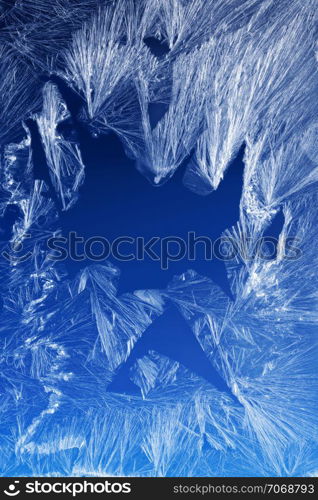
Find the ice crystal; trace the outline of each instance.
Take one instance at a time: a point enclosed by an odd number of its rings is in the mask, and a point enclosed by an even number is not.
[[[0,95],[1,105],[0,160],[1,259],[0,394],[1,475],[7,476],[56,475],[199,476],[308,476],[317,474],[317,288],[317,89],[316,1],[232,0],[169,0],[65,1],[23,0],[0,5]],[[237,223],[225,231],[222,238],[236,248],[235,257],[225,262],[230,293],[225,293],[213,280],[190,269],[173,278],[164,290],[139,290],[121,294],[117,282],[126,275],[110,262],[85,266],[73,277],[62,262],[55,260],[46,240],[63,234],[63,216],[75,212],[85,181],[85,144],[80,137],[83,130],[97,136],[115,132],[138,170],[157,186],[169,180],[179,168],[185,167],[184,186],[202,195],[218,189],[229,165],[244,144],[244,179]],[[150,332],[172,310],[178,312],[208,364],[211,375],[209,380],[181,361],[154,348],[141,349]],[[270,256],[266,238],[281,216],[275,251]],[[118,388],[119,377],[124,375],[134,390],[122,393]],[[42,152],[43,164],[38,164],[37,148]],[[78,129],[69,135],[66,127]]]

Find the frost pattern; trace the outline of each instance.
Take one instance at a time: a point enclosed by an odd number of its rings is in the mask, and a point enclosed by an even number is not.
[[[76,200],[77,193],[84,177],[84,168],[79,147],[76,143],[64,140],[58,131],[58,125],[62,122],[70,117],[66,105],[61,98],[57,89],[54,85],[47,83],[43,89],[43,105],[42,114],[37,115],[36,120],[43,144],[47,163],[50,171],[52,182],[58,195],[63,210],[69,209]]]
[[[97,2],[92,0],[66,1],[23,0],[5,4],[0,12],[0,89],[1,111],[0,149],[1,279],[0,373],[1,443],[0,469],[3,476],[62,475],[205,476],[317,476],[317,268],[317,80],[316,0],[272,0],[124,0]],[[227,274],[232,296],[227,296],[211,279],[188,270],[173,279],[165,290],[140,290],[118,295],[119,270],[109,263],[88,266],[71,279],[62,263],[53,262],[45,242],[50,235],[61,235],[60,212],[75,210],[85,172],[80,142],[63,133],[63,125],[76,121],[93,134],[116,133],[139,170],[156,186],[168,180],[181,165],[187,164],[183,184],[197,193],[206,194],[219,187],[228,166],[244,143],[244,181],[238,223],[223,234],[241,249],[236,259],[227,262]],[[127,375],[136,388],[135,395],[120,394],[112,386],[120,369],[125,367],[140,339],[173,307],[188,324],[208,362],[227,388],[224,392],[177,361],[152,350],[136,358]],[[261,259],[259,242],[280,213],[283,221],[274,258]],[[39,132],[51,184],[38,177],[31,122]],[[67,92],[81,100],[77,117],[69,107]],[[302,254],[296,258],[288,242],[296,240]],[[12,209],[16,216],[8,232],[5,220]],[[26,260],[17,258],[21,246],[31,256]],[[162,113],[155,124],[152,114],[156,106]],[[153,53],[157,43],[162,53]]]

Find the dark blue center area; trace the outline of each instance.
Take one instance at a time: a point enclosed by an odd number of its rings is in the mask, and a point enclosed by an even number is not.
[[[238,219],[239,200],[241,195],[243,162],[239,157],[232,165],[219,189],[210,195],[202,197],[186,189],[182,183],[183,167],[165,184],[159,188],[154,187],[134,168],[134,162],[127,158],[118,139],[113,135],[93,139],[87,134],[82,150],[86,167],[86,177],[78,202],[71,211],[61,214],[64,234],[74,231],[86,239],[96,236],[102,236],[111,241],[126,236],[133,238],[143,237],[146,243],[154,237],[177,237],[187,241],[189,232],[194,232],[197,236],[206,236],[216,240],[227,227],[231,227]],[[203,275],[210,277],[227,290],[224,262],[214,258],[206,260],[205,243],[196,243],[196,260],[189,260],[187,255],[177,261],[169,262],[168,269],[163,271],[161,261],[154,260],[146,252],[144,260],[118,260],[113,257],[109,258],[122,270],[121,291],[129,291],[142,288],[164,288],[175,274],[181,274],[191,267]],[[75,262],[68,259],[67,264],[70,273],[76,272],[80,268],[89,262]],[[130,257],[134,244],[123,242],[120,247],[121,254]],[[169,248],[170,254],[178,254],[180,244],[171,242]],[[153,247],[158,256],[162,252],[159,240]],[[100,252],[96,244],[96,253]]]
[[[205,196],[201,196],[185,188],[182,181],[187,161],[179,167],[173,177],[160,187],[154,187],[135,167],[134,162],[126,156],[122,144],[114,133],[93,138],[89,131],[77,118],[81,103],[65,85],[57,81],[60,90],[72,114],[72,119],[62,124],[59,131],[63,136],[74,137],[79,141],[85,166],[85,181],[80,190],[78,202],[69,210],[63,213],[51,182],[37,128],[34,123],[28,123],[31,129],[35,176],[45,181],[60,213],[60,222],[66,239],[72,231],[86,240],[93,237],[104,237],[111,242],[120,237],[143,237],[146,243],[154,237],[177,237],[187,242],[190,231],[197,237],[207,237],[214,241],[220,237],[224,230],[235,224],[239,217],[239,203],[242,190],[243,168],[243,147],[228,169],[217,191]],[[134,393],[138,390],[130,380],[129,371],[135,360],[153,350],[180,362],[192,372],[213,383],[218,389],[229,392],[225,383],[209,362],[189,327],[177,310],[172,307],[153,323],[137,343],[128,360],[116,375],[110,390],[118,392]],[[169,262],[168,269],[162,269],[162,262],[153,259],[146,253],[143,260],[118,261],[113,255],[108,258],[122,271],[118,294],[137,289],[156,288],[165,288],[174,275],[179,275],[191,268],[214,281],[230,296],[230,292],[224,262],[214,256],[207,259],[205,243],[199,242],[196,246],[195,260],[187,255],[179,260]],[[68,258],[65,262],[70,278],[80,270],[91,263],[88,258],[78,261]],[[132,251],[131,244],[121,245],[121,253],[128,254]],[[177,252],[178,248],[171,245],[169,249],[171,253]],[[160,242],[154,249],[160,254]]]
[[[239,203],[242,190],[244,146],[229,167],[218,189],[207,196],[201,196],[185,188],[182,181],[186,165],[181,165],[171,179],[160,187],[155,187],[142,175],[138,172],[133,161],[126,156],[122,144],[114,133],[93,138],[90,132],[77,118],[82,102],[61,80],[54,78],[72,115],[72,119],[60,125],[60,132],[66,136],[75,137],[79,141],[85,166],[85,181],[80,190],[78,202],[67,212],[60,211],[60,219],[64,236],[69,239],[69,233],[74,232],[86,241],[90,238],[106,238],[110,243],[119,238],[143,238],[146,245],[153,237],[161,238],[151,248],[158,256],[163,257],[161,243],[162,238],[170,237],[180,238],[187,243],[187,253],[181,258],[170,260],[164,267],[162,260],[156,260],[145,251],[143,259],[131,259],[131,255],[136,255],[136,243],[122,241],[119,252],[126,257],[120,260],[116,255],[110,255],[109,260],[122,270],[119,293],[148,288],[165,288],[173,276],[180,274],[191,268],[201,274],[210,278],[230,295],[224,262],[214,255],[211,257],[204,241],[196,243],[194,253],[189,254],[189,233],[193,233],[195,238],[208,237],[213,242],[219,239],[224,230],[235,224],[239,217]],[[58,201],[50,180],[44,154],[35,124],[30,123],[36,178],[42,178],[48,184],[53,198],[58,206]],[[89,258],[75,260],[69,257],[65,263],[70,276],[74,276],[80,269],[91,263]],[[169,251],[173,256],[180,251],[179,243],[170,242]],[[102,252],[102,246],[97,243],[92,246],[92,252],[98,256]],[[79,254],[84,250],[83,245],[78,244]]]

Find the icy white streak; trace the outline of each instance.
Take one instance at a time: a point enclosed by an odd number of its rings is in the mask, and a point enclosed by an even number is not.
[[[149,113],[149,104],[155,99],[151,91],[151,85],[146,75],[140,73],[137,83],[142,119],[141,128],[140,151],[137,147],[137,168],[150,178],[153,183],[158,185],[167,180],[187,157],[190,153],[203,129],[204,123],[204,105],[209,85],[208,72],[209,62],[208,58],[209,44],[199,49],[180,56],[172,65],[172,88],[168,99],[169,105],[167,112],[152,129]]]
[[[132,3],[124,0],[119,0],[99,9],[90,21],[85,22],[82,28],[73,35],[72,43],[62,56],[63,65],[64,69],[62,75],[67,81],[84,99],[88,119],[97,118],[102,111],[105,104],[110,97],[115,101],[120,95],[121,87],[125,85],[143,64],[144,55],[148,52],[142,41],[142,37],[145,32],[144,24],[148,22],[144,18],[146,13],[150,15],[151,11],[147,9],[143,12],[137,8],[137,13],[141,16],[140,25],[133,16],[126,16]]]
[[[40,97],[37,91],[36,76],[23,62],[16,61],[12,54],[8,45],[2,44],[0,50],[0,72],[1,76],[0,83],[0,118],[1,122],[0,133],[0,148],[9,142],[19,139],[24,133],[22,124],[23,120],[29,118],[33,112],[37,110],[40,101]]]
[[[79,289],[82,291],[87,288],[90,292],[91,304],[91,309],[95,319],[102,348],[105,353],[110,369],[113,370],[127,359],[135,343],[149,325],[150,325],[154,318],[162,313],[163,303],[157,300],[141,299],[136,295],[129,295],[117,298],[116,295],[116,289],[110,279],[118,276],[118,270],[110,266],[91,266],[84,270],[80,278]]]
[[[205,110],[206,122],[206,129],[198,140],[195,154],[190,163],[184,183],[195,191],[205,194],[218,187],[226,169],[249,134],[257,137],[262,142],[267,133],[272,134],[270,114],[276,114],[276,120],[282,127],[292,108],[298,108],[298,113],[310,113],[309,103],[317,89],[317,78],[315,66],[312,59],[313,51],[313,17],[311,12],[307,13],[306,6],[295,14],[294,9],[290,9],[288,27],[282,26],[280,18],[264,30],[252,36],[244,29],[219,38],[209,53],[211,91],[206,102]],[[253,17],[249,23],[249,29],[253,31]]]
[[[43,89],[43,103],[42,112],[36,116],[36,120],[41,137],[51,178],[61,204],[62,210],[67,210],[76,202],[78,194],[78,190],[84,179],[84,172],[85,168],[82,161],[80,149],[78,144],[64,139],[62,135],[58,132],[58,127],[62,122],[70,117],[66,105],[62,99],[56,86],[48,82]]]
[[[174,57],[185,51],[198,47],[212,36],[219,32],[237,29],[243,24],[247,23],[250,16],[257,12],[266,10],[259,0],[244,0],[240,2],[229,0],[225,2],[222,0],[155,0],[154,5],[157,10],[157,16],[154,34],[158,39],[166,42],[171,52],[169,56]],[[265,3],[267,8],[271,5],[272,0]]]

